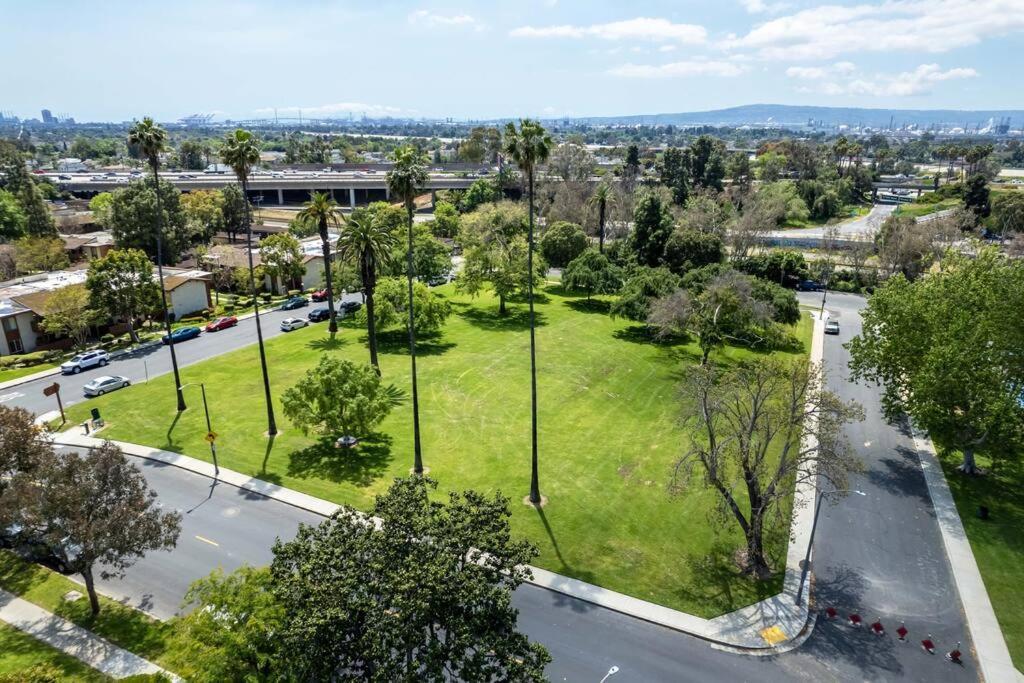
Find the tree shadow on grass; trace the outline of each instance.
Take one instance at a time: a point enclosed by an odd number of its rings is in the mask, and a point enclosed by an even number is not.
[[[338,483],[348,482],[361,487],[369,486],[384,475],[392,458],[391,450],[392,438],[384,433],[376,433],[362,440],[357,447],[350,449],[336,448],[334,438],[326,438],[304,449],[290,453],[287,475],[299,478],[317,477]]]
[[[173,433],[176,428],[182,414],[181,412],[176,412],[167,430],[165,438],[166,440],[164,445],[160,446],[161,449],[178,453],[182,453],[182,447],[175,443]]]
[[[306,345],[309,349],[323,352],[337,350],[343,348],[347,343],[345,339],[340,336],[336,336],[333,340],[328,336],[324,336],[309,341]]]
[[[568,564],[563,556],[557,540],[543,509],[538,507],[536,511],[548,536],[557,559],[561,566],[557,573],[590,583],[595,583],[595,577],[592,572],[576,568]],[[586,601],[570,597],[559,591],[551,591],[552,601],[555,606],[562,607],[568,607],[577,612],[588,612],[596,608],[594,604]]]
[[[156,658],[167,650],[171,629],[131,607],[120,603],[115,604],[105,603],[99,615],[93,616],[87,599],[82,598],[72,602],[62,601],[54,613],[59,616],[83,627],[135,653],[147,658]]]
[[[409,356],[407,329],[398,329],[388,330],[377,334],[378,351],[383,354]],[[443,354],[455,347],[456,343],[444,339],[440,332],[416,336],[416,356],[431,356]]]
[[[759,581],[744,573],[735,560],[737,545],[722,539],[716,539],[707,554],[700,556],[690,556],[683,559],[683,563],[688,567],[690,580],[689,585],[676,588],[675,594],[691,605],[702,605],[707,611],[725,613],[735,610],[743,603],[747,604],[769,597],[778,592],[780,587],[773,581]],[[748,591],[753,591],[753,598]]]
[[[14,551],[5,549],[0,551],[0,587],[12,593],[19,595],[46,581],[48,575],[46,570],[19,557]]]
[[[567,306],[576,311],[582,313],[610,314],[611,302],[599,299],[594,299],[578,298],[576,299],[570,299],[565,302]]]
[[[641,324],[637,324],[613,331],[613,337],[619,340],[639,344],[645,344],[658,345],[662,344],[649,326]]]
[[[507,308],[507,313],[503,316],[499,314],[497,308],[482,309],[478,308],[469,308],[456,314],[471,324],[482,329],[490,331],[524,331],[529,329],[530,318],[528,308]],[[535,310],[535,327],[541,327],[547,324],[545,315],[541,312]]]

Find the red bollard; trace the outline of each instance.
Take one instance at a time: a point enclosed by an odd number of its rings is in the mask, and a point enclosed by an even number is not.
[[[849,615],[848,620],[850,625],[855,628],[859,627],[862,623],[862,619],[859,614],[854,613],[854,614]]]
[[[880,621],[880,619],[876,619],[876,621],[871,624],[871,629],[874,634],[878,636],[885,636],[885,631],[884,627]]]
[[[830,620],[834,620],[837,616],[837,611],[834,607],[829,607],[825,609],[826,617]]]
[[[956,648],[946,654],[946,659],[952,663],[958,664],[962,664],[961,658],[962,654],[959,649],[962,643],[958,642]]]
[[[904,622],[901,622],[900,626],[897,630],[898,640],[902,642],[906,642],[906,638],[908,634],[908,631],[905,626]]]
[[[922,648],[930,654],[935,654],[935,646],[931,638],[931,634],[928,634],[927,638],[921,641]]]

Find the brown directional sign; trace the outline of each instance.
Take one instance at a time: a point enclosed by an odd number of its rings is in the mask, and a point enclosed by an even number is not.
[[[44,388],[43,390],[44,396],[51,396],[55,394],[59,391],[60,387],[59,383],[56,382],[51,385]]]

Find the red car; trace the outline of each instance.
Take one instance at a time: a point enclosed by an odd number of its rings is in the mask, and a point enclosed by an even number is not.
[[[327,297],[327,292],[325,288],[320,290],[314,291],[311,295],[312,300],[315,302],[321,302],[326,301]]]
[[[226,316],[218,319],[207,324],[204,331],[211,332],[226,329],[237,325],[238,319],[234,316]]]

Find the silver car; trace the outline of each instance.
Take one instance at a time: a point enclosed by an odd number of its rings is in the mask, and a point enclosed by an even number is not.
[[[83,386],[83,393],[87,397],[101,396],[112,391],[126,387],[130,385],[130,380],[122,376],[102,376],[96,378]]]
[[[93,367],[100,366],[106,366],[109,361],[109,355],[107,351],[100,349],[94,349],[76,355],[67,361],[61,364],[60,369],[63,374],[77,374],[83,370]]]
[[[280,329],[283,331],[290,331],[308,326],[308,320],[301,318],[290,317],[283,320],[280,325]]]

